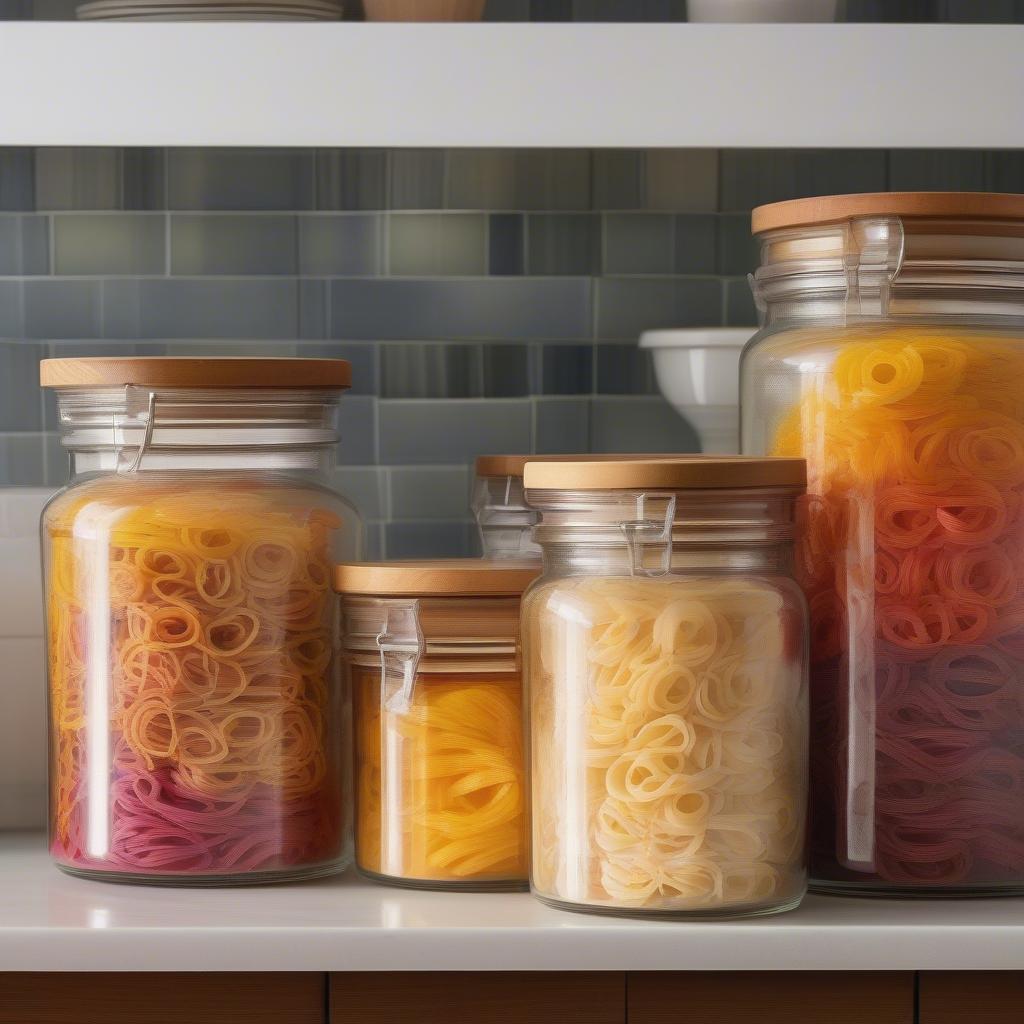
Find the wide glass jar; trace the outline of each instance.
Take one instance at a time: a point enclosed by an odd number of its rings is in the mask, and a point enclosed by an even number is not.
[[[812,625],[812,886],[825,891],[933,896],[1024,892],[1024,196],[896,193],[801,200],[760,208],[752,217],[763,257],[753,285],[764,325],[742,358],[743,451],[807,458],[809,493],[798,551],[798,571],[809,600]]]
[[[58,865],[70,873],[116,880],[180,885],[235,884],[315,876],[342,868],[351,855],[346,826],[347,707],[335,657],[338,612],[331,586],[332,563],[359,551],[360,527],[354,508],[331,490],[329,478],[337,442],[336,401],[350,382],[350,364],[339,359],[48,359],[41,364],[41,384],[56,390],[64,448],[71,454],[72,481],[45,508],[42,525],[47,612],[50,721],[50,849]]]
[[[542,517],[534,533],[543,549],[543,574],[523,599],[524,669],[528,696],[532,823],[531,889],[545,902],[572,909],[640,915],[718,917],[768,913],[795,908],[805,892],[805,818],[807,787],[806,605],[792,574],[794,504],[805,483],[802,459],[679,458],[528,465],[525,471],[527,499]]]
[[[531,456],[515,455],[486,455],[476,458],[472,500],[472,510],[477,523],[482,553],[485,558],[540,559],[540,549],[532,540],[531,531],[536,519],[536,513],[526,505],[523,490],[523,467]]]
[[[388,883],[424,888],[487,891],[527,888],[527,806],[523,765],[521,676],[518,639],[520,594],[539,572],[539,566],[468,559],[338,565],[334,582],[342,597],[343,643],[354,699],[356,750],[356,862],[363,874]]]

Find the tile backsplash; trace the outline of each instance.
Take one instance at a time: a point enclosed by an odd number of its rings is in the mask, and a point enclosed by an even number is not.
[[[369,521],[370,555],[464,554],[475,548],[467,510],[470,460],[482,451],[693,450],[694,433],[658,396],[648,358],[636,349],[637,334],[650,326],[752,325],[755,314],[745,278],[757,260],[749,234],[749,211],[755,204],[801,195],[894,188],[1024,190],[1024,152],[835,150],[134,150],[0,149],[0,486],[59,486],[66,471],[52,405],[36,388],[36,365],[45,355],[206,353],[341,356],[353,361],[355,387],[343,400],[338,480]]]

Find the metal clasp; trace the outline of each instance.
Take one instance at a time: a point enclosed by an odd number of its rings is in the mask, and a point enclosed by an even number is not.
[[[641,493],[634,496],[636,518],[620,521],[619,526],[625,538],[630,561],[630,573],[635,576],[664,576],[671,570],[672,532],[675,519],[676,497],[670,493]]]

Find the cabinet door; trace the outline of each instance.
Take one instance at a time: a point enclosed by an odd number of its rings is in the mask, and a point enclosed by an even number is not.
[[[326,976],[319,973],[0,973],[0,1024],[285,1024],[324,1024]]]
[[[914,1024],[914,978],[912,972],[672,972],[632,973],[628,974],[628,1024],[812,1024]]]
[[[1024,971],[979,972],[921,972],[919,980],[919,1024],[1013,1024],[1024,1019]],[[1020,955],[1024,961],[1024,949]]]
[[[330,1024],[493,1024],[539,1024],[550,1021],[556,1024],[625,1024],[625,976],[621,973],[551,972],[404,972],[400,973],[347,973],[330,976]]]

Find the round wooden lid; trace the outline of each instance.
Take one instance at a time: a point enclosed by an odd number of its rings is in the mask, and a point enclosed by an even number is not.
[[[540,565],[532,562],[499,561],[484,559],[439,559],[435,560],[402,560],[387,562],[344,563],[334,566],[334,589],[339,593],[372,596],[413,597],[422,596],[518,596],[540,573]]]
[[[128,385],[177,388],[279,388],[344,389],[351,386],[351,364],[344,359],[220,357],[94,357],[45,359],[40,362],[40,386],[60,388],[118,387]]]
[[[520,455],[480,455],[475,462],[475,474],[479,477],[501,477],[508,476],[521,477],[526,462],[538,456]]]
[[[824,224],[870,216],[899,216],[912,218],[981,219],[1024,219],[1024,194],[957,192],[883,192],[802,198],[764,205],[754,209],[752,215],[752,232],[756,235],[767,231]]]

